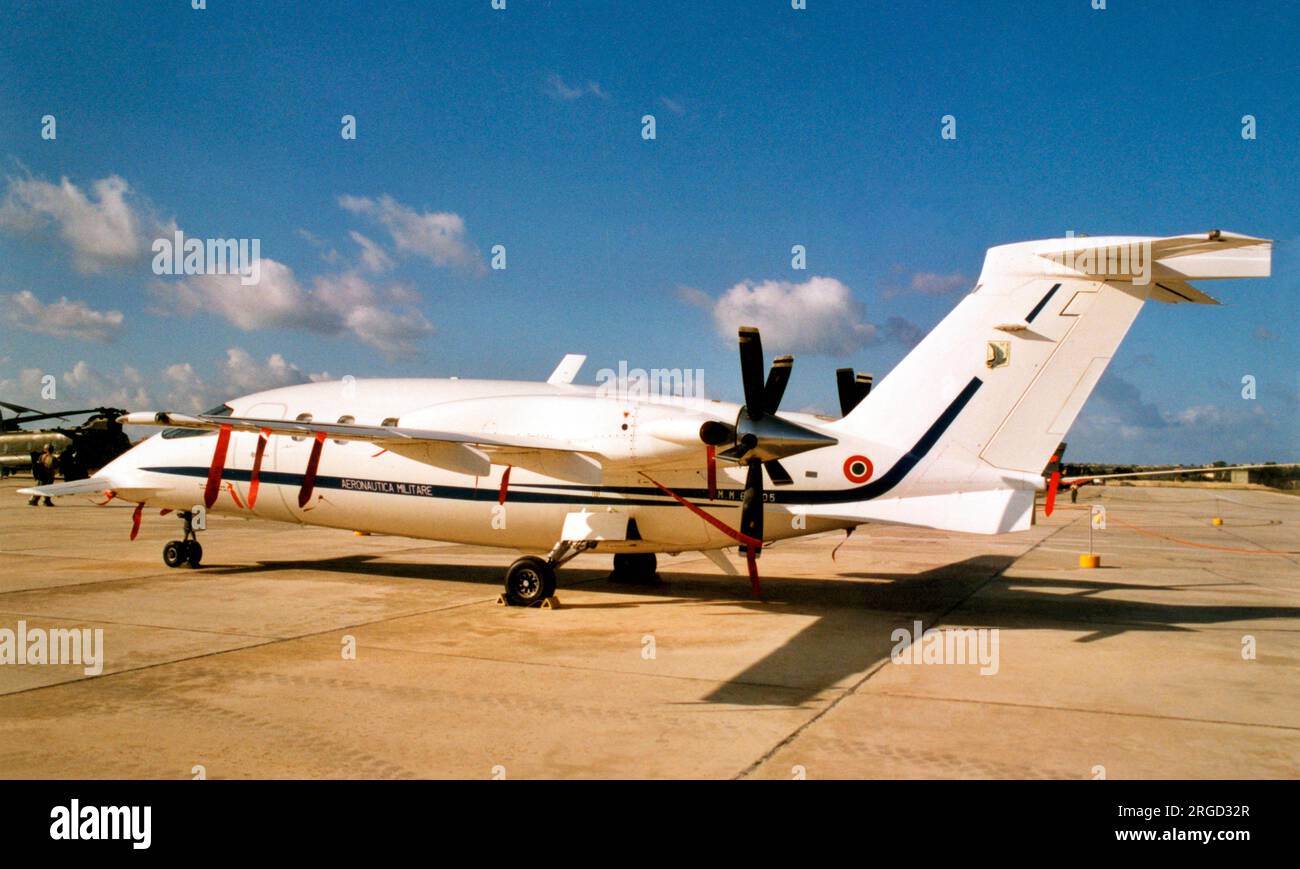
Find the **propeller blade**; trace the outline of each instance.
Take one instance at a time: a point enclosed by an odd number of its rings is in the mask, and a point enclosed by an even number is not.
[[[788,472],[777,459],[763,463],[774,485],[781,486],[792,485],[794,481]]]
[[[756,327],[742,326],[739,330],[739,348],[742,380],[746,409],[750,419],[755,420],[762,418],[768,410],[764,405],[763,355],[759,331]]]
[[[740,529],[741,533],[759,541],[763,540],[763,502],[762,463],[758,460],[751,460],[748,465],[746,484],[742,497]]]
[[[868,373],[855,373],[852,368],[841,368],[836,370],[836,383],[842,416],[847,416],[870,392],[873,382],[873,376]]]
[[[792,373],[793,356],[785,355],[775,359],[769,372],[764,391],[764,408],[767,413],[776,413]]]
[[[38,413],[39,411],[21,405],[0,401],[0,407],[3,407],[17,413]]]
[[[856,405],[855,373],[853,368],[841,368],[836,370],[836,384],[842,416],[847,416]]]

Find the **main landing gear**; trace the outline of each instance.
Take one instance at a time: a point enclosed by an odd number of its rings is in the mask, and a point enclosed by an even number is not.
[[[635,585],[645,585],[652,584],[658,581],[658,576],[656,572],[657,562],[655,553],[620,553],[613,556],[613,570],[609,577],[611,582]]]
[[[184,522],[184,539],[179,541],[175,540],[167,542],[163,550],[163,561],[169,567],[175,568],[185,564],[192,568],[200,567],[202,556],[202,548],[197,539],[197,535],[193,527],[193,514],[187,510],[179,514]]]
[[[504,592],[501,601],[507,605],[529,607],[553,602],[556,588],[556,569],[563,564],[595,545],[594,541],[559,541],[545,559],[535,556],[525,556],[515,561],[506,571]]]

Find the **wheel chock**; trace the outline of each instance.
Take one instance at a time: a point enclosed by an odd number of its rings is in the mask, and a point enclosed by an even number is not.
[[[558,609],[561,605],[558,597],[553,596],[533,603],[529,607],[539,607],[545,609]],[[508,604],[504,594],[500,594],[496,600],[496,605],[501,606],[507,606]]]
[[[1079,554],[1078,563],[1080,568],[1091,569],[1095,569],[1100,567],[1100,555],[1096,554],[1086,554]]]

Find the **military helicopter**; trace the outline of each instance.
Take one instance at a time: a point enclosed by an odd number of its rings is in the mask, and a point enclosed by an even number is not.
[[[101,467],[131,447],[130,441],[117,419],[126,412],[120,409],[103,407],[88,409],[42,412],[21,405],[0,401],[0,407],[17,415],[6,417],[0,409],[0,477],[31,468],[35,458],[48,444],[60,458],[60,469],[65,480],[83,479],[92,471]],[[70,418],[85,415],[86,419],[80,425],[39,429],[22,428],[25,424],[50,419],[70,422]]]

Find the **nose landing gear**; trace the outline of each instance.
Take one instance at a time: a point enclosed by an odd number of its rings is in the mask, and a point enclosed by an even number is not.
[[[506,571],[504,592],[499,602],[512,606],[529,607],[539,605],[555,605],[556,569],[579,554],[595,546],[595,541],[559,541],[545,559],[535,556],[525,556],[515,561]]]
[[[184,539],[169,541],[163,548],[163,561],[168,567],[175,568],[185,564],[192,568],[200,568],[203,551],[197,539],[197,535],[193,527],[193,514],[187,510],[178,514],[184,522]]]

